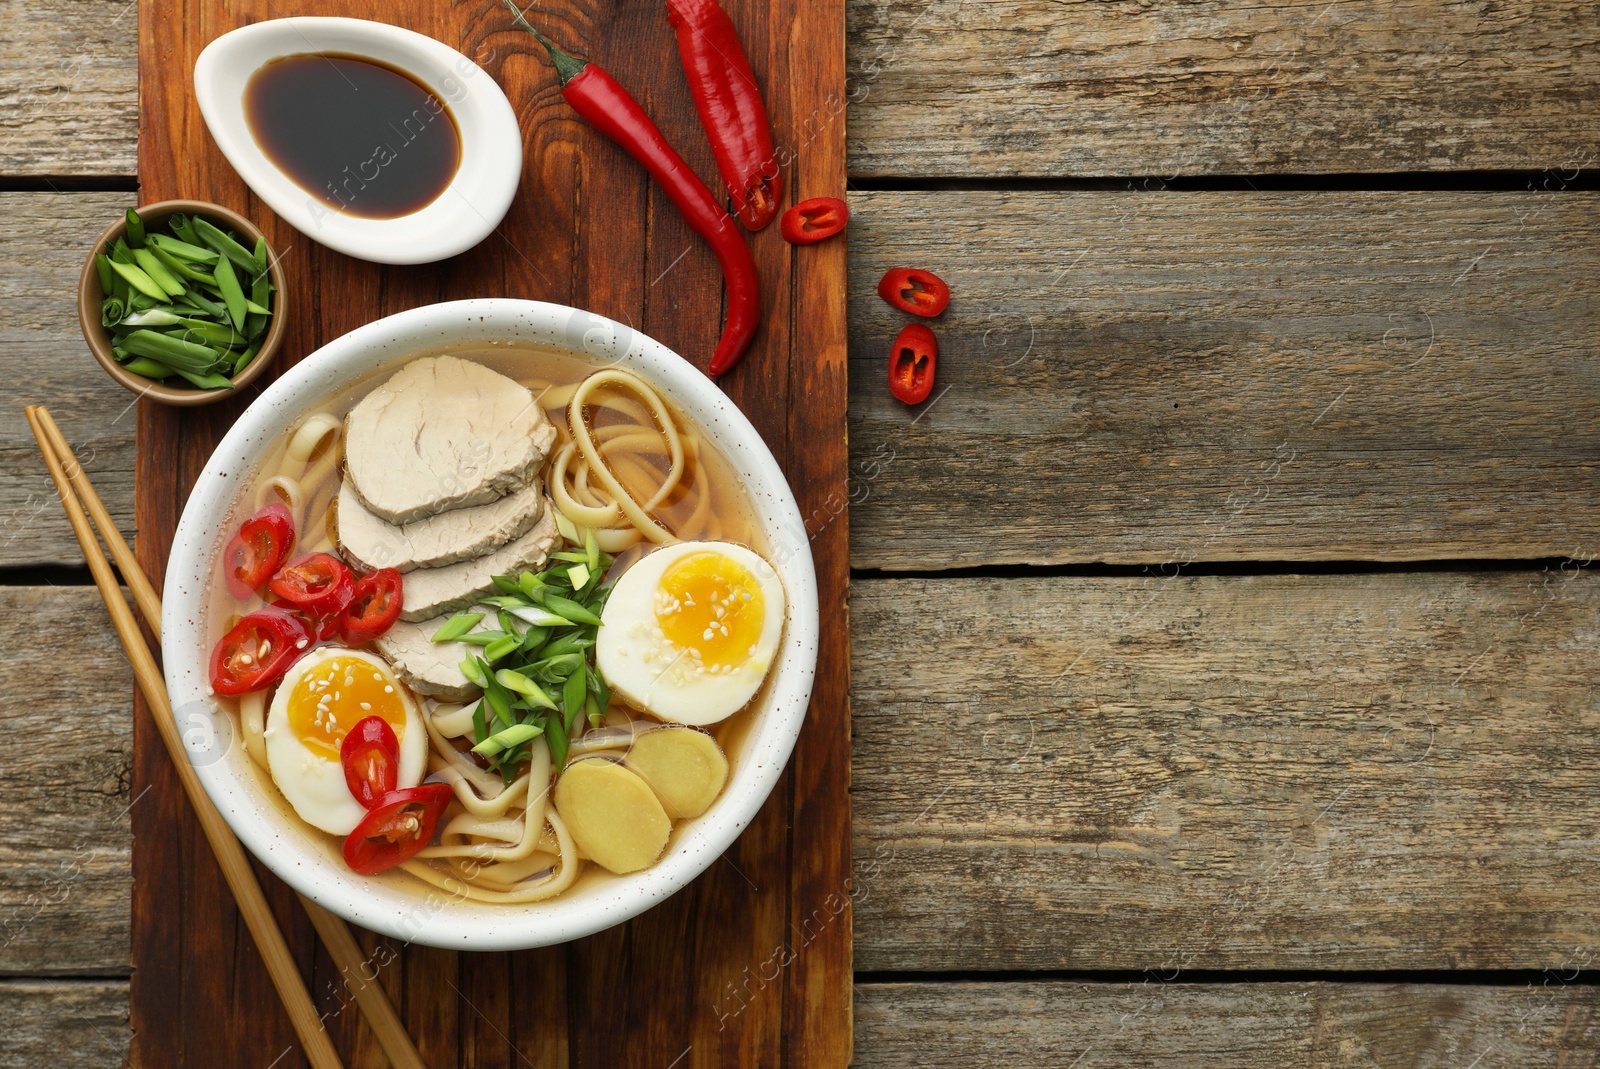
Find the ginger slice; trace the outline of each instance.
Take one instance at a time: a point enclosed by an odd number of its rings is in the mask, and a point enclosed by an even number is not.
[[[656,795],[639,775],[606,758],[587,758],[569,765],[560,776],[554,792],[554,805],[578,848],[595,863],[616,874],[632,873],[648,866],[663,853],[673,824]]]
[[[721,747],[712,736],[694,727],[657,727],[641,733],[634,741],[625,759],[627,767],[637,773],[655,792],[672,819],[694,818],[703,814],[717,798],[727,781],[729,766]]]

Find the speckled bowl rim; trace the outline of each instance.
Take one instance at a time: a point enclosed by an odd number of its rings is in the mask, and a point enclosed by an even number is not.
[[[475,951],[524,949],[575,940],[628,920],[680,890],[713,863],[748,825],[781,778],[805,718],[815,671],[819,630],[817,588],[808,535],[795,498],[771,453],[749,421],[701,372],[661,344],[605,317],[554,304],[508,299],[482,299],[431,305],[377,320],[327,344],[284,373],[244,411],[211,456],[192,491],[176,530],[164,584],[163,643],[166,682],[193,764],[210,798],[246,847],[291,887],[356,925],[409,942]],[[231,718],[206,693],[207,648],[203,618],[212,567],[242,479],[252,476],[267,449],[316,405],[377,372],[450,345],[546,345],[633,370],[655,385],[719,447],[747,487],[788,598],[788,616],[777,662],[759,700],[743,752],[722,795],[706,814],[676,831],[667,855],[644,872],[610,879],[549,902],[512,906],[459,901],[442,892],[420,893],[415,883],[359,877],[314,848],[311,831],[289,820],[269,801],[234,735]]]

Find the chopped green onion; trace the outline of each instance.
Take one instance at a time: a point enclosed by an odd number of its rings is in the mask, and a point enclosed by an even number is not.
[[[202,243],[189,217],[183,213],[175,213],[168,217],[167,224],[171,231],[186,243],[196,247]]]
[[[102,325],[109,329],[113,328],[124,322],[127,316],[126,302],[114,296],[107,296],[102,303]]]
[[[126,223],[125,232],[129,245],[136,249],[143,248],[146,242],[146,233],[143,221],[135,209],[131,208],[126,211]]]
[[[568,576],[575,591],[580,590],[587,585],[590,577],[590,569],[586,563],[576,564],[567,571]]]
[[[132,359],[123,364],[123,368],[131,373],[155,380],[171,377],[174,373],[170,368],[151,359],[141,357]]]
[[[596,573],[600,572],[600,551],[595,533],[592,529],[586,528],[584,532],[584,543],[589,572]]]
[[[258,237],[257,241],[251,256],[254,266],[255,274],[264,275],[268,268],[267,247],[264,237]]]
[[[203,218],[197,216],[192,219],[192,226],[200,241],[223,255],[221,256],[243,271],[255,274],[258,270],[251,252],[243,247],[238,241]]]
[[[548,627],[573,626],[574,621],[536,606],[514,606],[507,609],[511,614],[521,620],[535,626]]]
[[[432,641],[437,643],[455,640],[466,634],[482,620],[485,614],[468,612],[455,614],[432,637]]]
[[[543,733],[544,728],[524,723],[518,723],[506,728],[473,747],[471,752],[486,756],[491,756],[504,750],[510,749],[530,741]]]
[[[185,292],[186,287],[149,249],[137,248],[131,251],[137,264],[170,297],[176,297]]]
[[[475,685],[481,688],[486,685],[486,673],[475,655],[470,655],[459,664],[459,669],[466,678]]]
[[[533,704],[548,709],[556,709],[555,704],[543,689],[522,673],[511,669],[502,669],[495,673],[495,680],[507,689],[515,692]]]
[[[259,351],[259,345],[253,345],[243,351],[235,361],[232,370],[232,375],[236,377],[251,363]]]
[[[566,541],[573,544],[584,544],[584,538],[580,536],[577,526],[559,510],[555,511],[555,519],[559,532]]]
[[[507,635],[491,642],[484,649],[483,656],[486,661],[492,663],[501,659],[520,647],[521,635]]]
[[[212,286],[217,284],[214,275],[200,271],[184,260],[166,251],[158,246],[150,246],[149,250],[160,263],[170,271],[183,278]]]
[[[205,373],[216,363],[217,357],[215,351],[206,346],[169,337],[147,329],[140,329],[129,334],[123,342],[124,347],[136,355],[159,360],[178,370],[188,370],[195,373]]]
[[[218,260],[215,270],[219,291],[227,307],[229,317],[237,329],[243,330],[246,313],[247,303],[232,264],[227,257]]]
[[[153,248],[167,253],[173,256],[193,263],[212,264],[218,260],[220,254],[210,249],[201,247],[175,237],[163,234],[153,234],[147,240],[147,244]]]
[[[601,624],[601,619],[591,611],[575,601],[552,594],[547,594],[544,600],[545,607],[553,612],[573,621],[597,626]]]
[[[111,268],[136,290],[159,301],[166,301],[168,294],[140,268],[130,263],[120,261],[113,257],[110,262]]]
[[[235,385],[228,377],[215,373],[195,373],[179,368],[174,368],[175,372],[199,389],[232,389]]]
[[[113,295],[113,274],[110,259],[102,253],[97,253],[95,257],[96,268],[103,295],[109,296]]]
[[[586,671],[581,661],[568,678],[563,689],[563,703],[566,725],[569,730],[584,707],[587,696],[586,689]]]

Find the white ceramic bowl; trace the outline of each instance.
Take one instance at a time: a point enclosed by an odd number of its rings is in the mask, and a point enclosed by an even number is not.
[[[522,137],[514,110],[495,81],[471,59],[433,38],[391,25],[360,19],[329,17],[289,17],[250,24],[215,39],[200,54],[194,70],[195,93],[204,121],[224,155],[252,190],[284,220],[311,239],[348,255],[381,263],[410,264],[437,261],[470,249],[495,229],[507,212],[521,179]],[[266,156],[245,122],[244,91],[251,76],[271,59],[306,53],[346,54],[374,59],[409,73],[449,107],[459,129],[462,150],[459,168],[448,189],[415,213],[388,219],[364,218],[336,211],[289,178]]]
[[[163,643],[166,682],[191,759],[208,794],[244,845],[289,885],[354,924],[407,941],[457,949],[504,950],[547,945],[582,937],[629,919],[681,889],[731,845],[775,787],[800,731],[813,685],[819,628],[816,580],[804,524],[789,486],[757,432],[738,409],[699,371],[664,346],[603,317],[557,305],[508,299],[485,299],[427,306],[376,321],[329,343],[286,372],[247,408],[211,456],[190,495],[176,532],[164,586]],[[774,563],[787,591],[788,619],[773,676],[753,707],[740,715],[755,718],[724,793],[706,814],[676,829],[666,856],[645,871],[595,882],[549,902],[512,906],[456,901],[405,876],[361,877],[338,861],[337,843],[284,814],[234,735],[232,717],[207,695],[208,634],[204,612],[217,578],[215,558],[239,517],[234,498],[270,448],[317,405],[411,359],[451,346],[484,346],[511,343],[551,346],[631,368],[657,387],[720,448],[749,490]]]

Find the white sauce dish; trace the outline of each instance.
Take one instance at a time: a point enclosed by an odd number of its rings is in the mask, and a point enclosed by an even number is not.
[[[367,20],[329,17],[291,17],[256,23],[225,34],[207,45],[195,65],[194,78],[197,100],[206,124],[222,152],[251,189],[285,221],[313,240],[354,257],[382,263],[411,264],[439,261],[470,249],[495,229],[506,214],[521,180],[522,138],[514,110],[496,82],[471,59],[437,40],[406,29]],[[353,214],[295,182],[269,155],[247,121],[246,92],[252,76],[273,60],[306,55],[367,59],[408,76],[445,105],[459,135],[460,160],[453,177],[437,196],[410,213],[379,219]],[[365,178],[378,179],[394,152],[353,145],[347,190],[360,190]],[[403,119],[394,144],[404,145]]]

